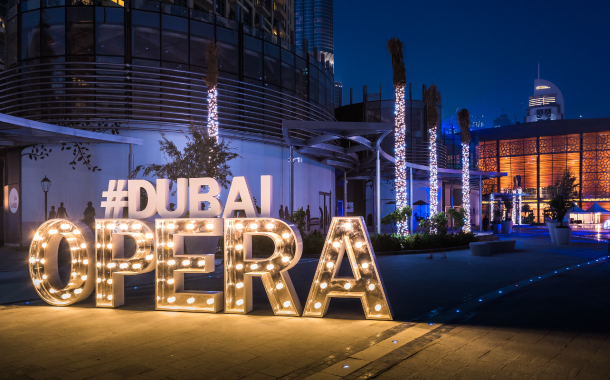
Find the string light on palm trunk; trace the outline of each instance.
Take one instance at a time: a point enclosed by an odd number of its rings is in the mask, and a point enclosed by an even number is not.
[[[396,198],[396,205],[397,209],[401,209],[407,206],[406,191],[406,165],[405,154],[406,150],[405,137],[405,103],[404,98],[405,86],[397,86],[395,89],[395,148],[395,176]],[[398,233],[404,235],[408,235],[408,221],[397,222]]]
[[[465,212],[464,217],[464,226],[463,231],[468,234],[471,230],[470,221],[470,193],[469,170],[469,144],[462,143],[462,206]]]
[[[522,189],[520,186],[517,190],[518,198],[518,210],[517,215],[518,217],[517,224],[521,225],[522,223],[522,216],[521,212],[522,204]]]
[[[430,217],[437,213],[438,205],[438,175],[437,154],[436,147],[437,143],[436,138],[436,132],[438,126],[434,125],[429,128],[430,137],[429,135],[430,164],[429,162],[430,170]],[[436,233],[436,229],[432,229],[431,232]]]
[[[218,137],[218,118],[217,97],[218,93],[216,85],[208,89],[208,132],[210,136]]]

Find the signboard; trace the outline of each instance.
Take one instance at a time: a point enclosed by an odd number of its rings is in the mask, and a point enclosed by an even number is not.
[[[9,208],[11,212],[11,213],[15,213],[18,211],[19,203],[19,197],[18,192],[16,188],[12,188],[10,191],[9,196]]]
[[[30,275],[38,295],[50,305],[65,306],[84,300],[95,290],[96,307],[114,308],[124,304],[124,276],[155,271],[156,310],[202,312],[218,312],[246,314],[252,310],[253,289],[251,277],[261,277],[275,315],[321,317],[325,315],[332,297],[360,298],[367,319],[392,320],[392,313],[364,220],[360,217],[337,217],[332,220],[306,303],[301,305],[288,272],[300,260],[303,247],[302,238],[296,226],[286,221],[272,218],[272,176],[261,176],[261,211],[259,216],[245,177],[233,177],[225,207],[218,198],[221,187],[213,178],[177,179],[177,204],[175,210],[169,210],[169,180],[158,179],[155,184],[142,180],[111,180],[107,191],[102,194],[106,218],[95,220],[95,234],[85,224],[64,219],[51,219],[42,224],[35,233],[29,252]],[[184,290],[184,273],[215,273],[214,253],[185,254],[185,238],[190,237],[224,237],[224,289]],[[58,288],[61,283],[57,269],[58,247],[64,237],[69,244],[72,263],[72,277],[68,285]],[[266,258],[252,258],[252,238],[255,234],[270,237],[276,245],[273,254]],[[136,254],[129,258],[123,258],[125,235],[136,241]],[[337,276],[344,255],[348,258],[354,277]],[[148,203],[144,210],[140,210],[139,196],[142,187],[148,193]],[[160,215],[153,227],[136,218],[149,218]],[[123,207],[128,207],[130,219],[121,218]],[[245,211],[245,217],[233,218],[235,210]],[[203,201],[210,206],[201,211]]]

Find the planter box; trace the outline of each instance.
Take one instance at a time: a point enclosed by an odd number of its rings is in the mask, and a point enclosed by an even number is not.
[[[562,245],[568,245],[570,241],[571,235],[571,228],[567,227],[567,228],[563,227],[565,228],[556,227],[554,232],[556,241],[557,244]]]
[[[509,220],[510,221],[505,221],[501,222],[502,235],[503,234],[510,234],[512,231],[513,222]]]
[[[547,227],[548,227],[551,238],[551,240],[552,244],[556,244],[555,229],[560,223],[556,222],[546,222]]]
[[[501,224],[499,223],[493,223],[492,222],[491,227],[493,234],[500,234],[501,232]]]

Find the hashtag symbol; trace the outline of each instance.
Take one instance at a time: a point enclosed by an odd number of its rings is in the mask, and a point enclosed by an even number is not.
[[[103,191],[102,196],[106,200],[101,202],[101,207],[105,209],[105,218],[121,218],[122,214],[123,208],[128,206],[128,201],[123,199],[126,198],[128,193],[126,189],[127,184],[127,180],[110,180],[109,182],[108,191]]]

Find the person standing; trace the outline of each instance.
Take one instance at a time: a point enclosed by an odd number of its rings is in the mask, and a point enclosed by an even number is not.
[[[279,213],[279,217],[280,219],[284,219],[284,216],[283,205],[280,205]]]
[[[57,218],[62,218],[67,219],[68,217],[68,215],[63,202],[61,202],[59,207],[57,211]]]
[[[285,219],[288,219],[290,216],[290,214],[287,206],[285,206],[284,215]]]
[[[485,215],[482,221],[482,223],[483,231],[487,231],[489,224],[489,219],[487,215]]]
[[[83,222],[87,225],[94,231],[95,229],[93,228],[95,224],[95,217],[96,213],[94,208],[92,207],[92,203],[93,202],[89,201],[86,208],[84,212]]]
[[[55,206],[51,206],[51,210],[49,212],[48,219],[53,219],[57,218],[57,214],[55,210]]]
[[[306,221],[307,231],[310,231],[310,224],[311,218],[310,207],[308,204],[306,211]]]

